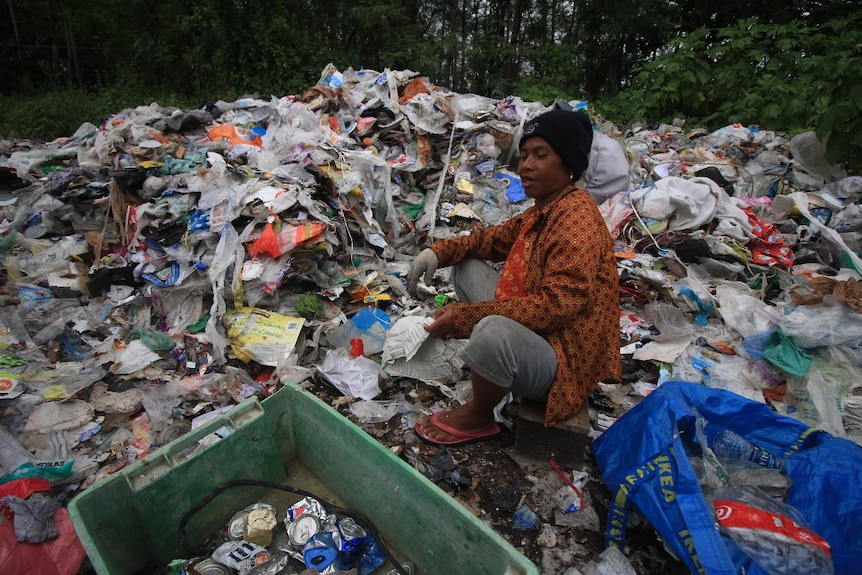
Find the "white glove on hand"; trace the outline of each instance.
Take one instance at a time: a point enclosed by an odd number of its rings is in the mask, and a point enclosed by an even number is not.
[[[415,297],[419,278],[424,275],[424,284],[431,285],[432,278],[437,269],[438,263],[438,259],[434,251],[429,248],[424,248],[412,263],[407,275],[408,285],[408,293]]]

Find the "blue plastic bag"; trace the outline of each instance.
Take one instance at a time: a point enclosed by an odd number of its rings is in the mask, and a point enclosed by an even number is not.
[[[608,545],[622,547],[630,508],[633,504],[647,518],[669,547],[693,572],[714,575],[766,575],[765,571],[749,559],[730,538],[720,534],[694,471],[686,455],[685,437],[693,435],[697,413],[709,422],[726,427],[765,449],[784,456],[792,485],[788,491],[786,503],[801,512],[813,530],[829,542],[835,574],[859,573],[862,560],[862,498],[862,448],[847,440],[836,437],[791,418],[776,414],[766,405],[724,390],[707,388],[690,382],[670,381],[665,383],[617,421],[592,443],[591,449],[602,473],[603,481],[613,494],[606,535]]]

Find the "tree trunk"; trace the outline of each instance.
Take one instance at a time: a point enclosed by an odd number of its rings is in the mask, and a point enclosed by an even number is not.
[[[23,55],[22,53],[17,22],[13,2],[12,0],[7,0],[7,5],[9,10],[10,18],[13,30],[14,39],[17,51],[19,61],[23,61]]]
[[[70,80],[74,79],[75,86],[80,89],[84,89],[84,85],[79,58],[78,51],[74,36],[69,20],[69,14],[64,15],[64,27],[66,39],[69,65],[69,72]]]

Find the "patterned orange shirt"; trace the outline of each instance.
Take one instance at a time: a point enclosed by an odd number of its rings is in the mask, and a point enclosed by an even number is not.
[[[574,190],[541,209],[534,207],[500,225],[487,228],[467,236],[437,242],[430,246],[437,256],[440,266],[449,266],[471,257],[495,262],[504,261],[522,233],[525,266],[524,295],[514,295],[507,300],[454,304],[455,337],[467,338],[478,321],[489,315],[499,315],[511,318],[546,338],[556,353],[558,364],[557,373],[549,394],[545,416],[545,426],[551,426],[575,414],[600,380],[621,380],[622,368],[619,347],[619,299],[618,276],[611,237],[595,203],[584,190]],[[533,218],[532,224],[523,225]]]
[[[525,233],[535,222],[537,213],[535,212],[523,222],[521,232],[512,247],[507,257],[505,265],[502,271],[500,280],[495,290],[495,299],[499,301],[505,301],[513,297],[526,295],[525,280],[527,265],[527,256],[525,248]]]

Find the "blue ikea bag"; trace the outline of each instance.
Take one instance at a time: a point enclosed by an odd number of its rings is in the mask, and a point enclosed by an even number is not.
[[[669,381],[660,386],[640,403],[621,417],[591,444],[591,449],[612,497],[606,532],[606,544],[623,548],[629,511],[633,505],[648,519],[669,548],[692,572],[713,575],[767,575],[762,568],[748,558],[730,538],[721,535],[687,456],[683,438],[693,436],[698,414],[708,422],[726,427],[765,449],[784,457],[792,485],[788,491],[786,503],[796,508],[804,517],[812,529],[830,544],[835,575],[862,573],[862,448],[850,441],[836,437],[791,418],[776,414],[766,405],[731,392],[682,381]]]

